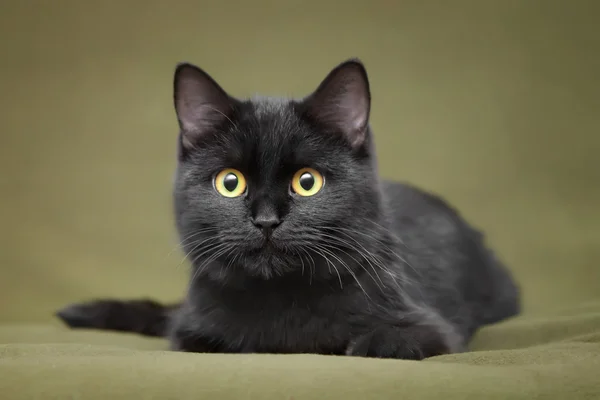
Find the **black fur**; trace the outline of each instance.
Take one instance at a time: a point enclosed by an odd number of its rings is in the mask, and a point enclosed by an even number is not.
[[[519,313],[519,291],[508,272],[485,246],[483,236],[467,224],[459,214],[438,197],[405,184],[379,181],[369,121],[370,95],[366,72],[359,61],[351,60],[336,66],[314,93],[302,100],[267,99],[237,100],[230,96],[203,71],[189,64],[178,65],[175,76],[175,106],[181,130],[174,200],[176,221],[183,248],[192,264],[192,275],[185,300],[180,305],[163,308],[148,302],[99,301],[70,306],[57,314],[68,326],[131,331],[146,335],[169,336],[173,350],[196,352],[250,352],[342,354],[371,357],[417,359],[465,350],[471,336],[481,326],[502,320]],[[244,195],[234,198],[223,197],[215,189],[214,176],[226,167],[242,171],[248,183]],[[312,197],[303,197],[289,189],[293,173],[306,166],[322,173],[326,184]],[[273,229],[260,229],[258,221],[270,221]]]
[[[168,334],[168,327],[172,312],[178,309],[179,305],[166,306],[151,300],[135,300],[129,301],[107,300],[100,300],[82,304],[77,304],[69,306],[57,312],[57,316],[68,323],[71,328],[88,328],[92,322],[94,328],[127,332],[135,332],[147,336],[164,336]]]

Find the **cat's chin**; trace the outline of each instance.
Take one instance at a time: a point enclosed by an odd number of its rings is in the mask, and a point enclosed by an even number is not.
[[[249,255],[254,255],[263,257],[268,258],[279,256],[286,253],[287,247],[285,246],[285,242],[274,237],[267,238],[261,235],[261,237],[253,240],[247,240],[246,245],[246,249]]]
[[[238,266],[249,275],[266,279],[284,275],[297,270],[300,266],[300,262],[297,256],[286,252],[284,248],[277,246],[276,242],[268,241],[260,247],[251,249],[240,257],[241,262]]]

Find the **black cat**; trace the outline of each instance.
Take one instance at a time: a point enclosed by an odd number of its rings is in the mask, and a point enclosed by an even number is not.
[[[196,352],[314,353],[392,358],[417,359],[465,350],[469,339],[479,327],[516,315],[520,311],[519,290],[509,273],[485,246],[483,237],[440,198],[405,184],[379,181],[375,151],[369,126],[370,92],[366,71],[359,60],[349,60],[334,68],[313,94],[301,100],[259,98],[243,101],[229,96],[209,75],[191,64],[179,64],[174,77],[174,101],[180,128],[178,164],[174,194],[175,215],[182,246],[192,263],[192,276],[184,302],[166,307],[149,300],[102,300],[68,306],[57,314],[70,327],[127,331],[156,336],[169,336],[172,350]]]

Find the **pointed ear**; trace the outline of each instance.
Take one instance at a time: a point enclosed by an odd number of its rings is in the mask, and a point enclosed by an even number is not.
[[[330,129],[342,133],[354,149],[364,145],[367,134],[370,110],[370,91],[367,73],[362,63],[358,60],[352,59],[341,64],[332,70],[315,91],[302,102],[309,117]]]
[[[191,148],[198,139],[217,128],[224,122],[230,119],[234,101],[206,72],[191,64],[183,63],[177,65],[174,77],[174,104],[182,135],[182,145],[186,148]]]

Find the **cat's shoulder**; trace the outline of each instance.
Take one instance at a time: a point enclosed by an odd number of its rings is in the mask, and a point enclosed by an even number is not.
[[[402,230],[409,228],[424,232],[431,232],[445,237],[457,235],[461,236],[466,233],[470,235],[475,231],[465,220],[454,206],[439,194],[425,190],[408,182],[382,181],[382,193],[386,210],[394,228]]]
[[[383,180],[381,183],[382,190],[385,202],[392,208],[409,209],[414,213],[436,210],[440,212],[448,212],[453,214],[458,213],[453,206],[439,194],[420,188],[410,183],[390,180]]]

